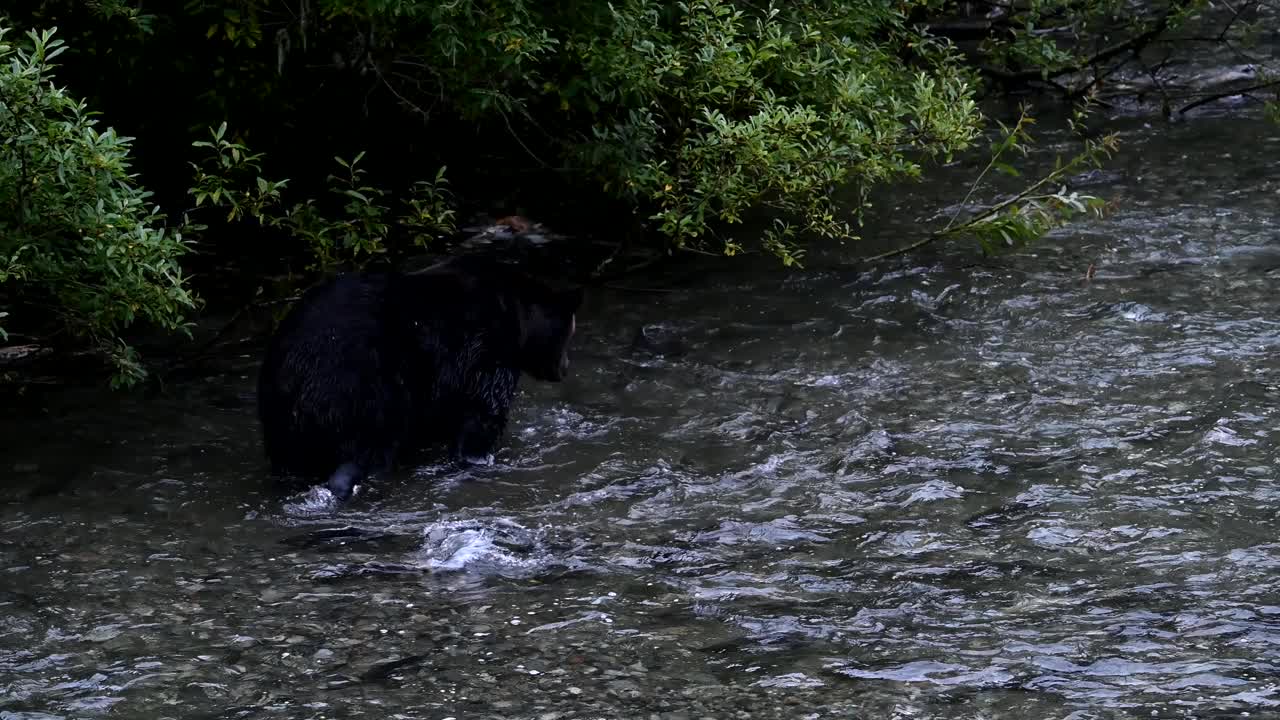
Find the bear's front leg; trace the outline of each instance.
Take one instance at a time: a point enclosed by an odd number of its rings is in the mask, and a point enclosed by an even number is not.
[[[482,411],[472,411],[464,417],[455,442],[453,453],[455,459],[474,465],[491,465],[506,422],[505,414]]]
[[[453,449],[454,458],[472,464],[491,464],[507,422],[508,412],[515,393],[518,371],[503,367],[477,365],[471,367],[464,373],[467,377],[466,390],[461,401],[461,419]]]

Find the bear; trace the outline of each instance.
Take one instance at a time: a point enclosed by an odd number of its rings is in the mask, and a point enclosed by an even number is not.
[[[561,382],[569,371],[569,343],[576,330],[576,314],[583,300],[583,288],[557,289],[495,259],[458,256],[417,272],[384,270],[342,273],[306,291],[282,321],[267,343],[258,378],[258,411],[264,449],[273,474],[323,479],[337,500],[345,501],[368,476],[394,468],[404,453],[447,442],[451,459],[461,463],[490,464],[504,431],[521,372],[539,381]]]

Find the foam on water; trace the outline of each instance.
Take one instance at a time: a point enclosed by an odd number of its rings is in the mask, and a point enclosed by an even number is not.
[[[435,572],[466,572],[513,577],[523,577],[545,570],[551,557],[545,547],[545,532],[531,530],[508,518],[486,518],[482,519],[444,519],[427,525],[422,532],[423,545],[413,556],[411,562],[421,568]]]

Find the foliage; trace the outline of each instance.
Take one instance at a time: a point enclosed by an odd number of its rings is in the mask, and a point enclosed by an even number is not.
[[[339,157],[332,158],[344,171],[339,175],[328,175],[330,190],[342,203],[342,216],[334,219],[323,215],[315,198],[308,198],[285,209],[283,193],[289,180],[270,181],[262,176],[261,153],[252,153],[244,143],[226,140],[227,123],[210,132],[213,140],[192,142],[193,147],[211,150],[201,163],[190,163],[196,174],[190,192],[197,208],[206,205],[227,208],[226,223],[250,219],[271,227],[282,227],[304,242],[313,270],[326,271],[345,263],[356,263],[387,252],[393,229],[408,235],[414,246],[426,248],[434,241],[455,231],[455,208],[443,166],[432,179],[415,181],[405,195],[401,214],[392,218],[387,190],[368,184],[366,170],[361,166],[363,151],[349,161]],[[200,231],[208,226],[192,225]]]
[[[207,202],[215,206],[228,207],[226,222],[232,222],[247,216],[261,218],[268,207],[280,203],[282,191],[288,181],[268,181],[260,176],[263,153],[251,153],[244,144],[226,139],[227,124],[223,122],[218,129],[210,131],[212,139],[208,141],[193,141],[192,148],[209,148],[212,152],[205,160],[206,167],[194,162],[188,163],[194,171],[193,185],[188,191],[194,198],[197,209]]]
[[[319,0],[280,10],[276,2],[241,0],[223,15],[207,15],[228,3],[190,2],[198,16],[214,18],[205,34],[237,46],[259,44],[265,24],[281,26],[272,59],[284,73],[326,53],[339,74],[367,77],[370,90],[386,90],[402,107],[430,122],[449,115],[508,136],[527,160],[571,174],[589,192],[608,195],[639,214],[676,249],[736,254],[748,249],[724,229],[762,211],[779,218],[757,245],[791,265],[801,256],[797,235],[849,239],[859,206],[844,219],[828,198],[840,186],[855,185],[865,193],[878,183],[920,176],[921,162],[965,149],[976,137],[981,123],[960,58],[945,45],[922,36],[906,24],[912,2],[893,7],[871,2],[746,3],[721,0],[535,3],[518,0],[435,2],[393,0],[365,3]],[[317,211],[304,202],[290,210],[294,229],[304,234],[323,266],[338,260],[340,247],[355,255],[380,252],[386,235],[387,196],[368,184],[362,168],[347,168],[329,181],[350,197],[344,229],[314,218]],[[414,212],[428,230],[443,221],[435,213],[444,208],[438,181],[414,185],[424,197]]]
[[[1160,0],[1136,6],[1123,0],[1034,0],[1028,3],[996,7],[987,16],[992,31],[980,42],[980,51],[997,75],[1009,79],[1038,77],[1044,80],[1088,69],[1097,69],[1116,59],[1126,59],[1161,36],[1183,25],[1198,11],[1208,6],[1207,0]]]
[[[1086,139],[1082,150],[1064,162],[1060,156],[1056,157],[1053,169],[1015,193],[995,203],[978,207],[963,221],[960,216],[970,205],[970,201],[984,185],[992,171],[1012,177],[1020,177],[1022,173],[1006,159],[1011,152],[1026,156],[1034,140],[1028,129],[1035,122],[1024,105],[1012,128],[997,122],[1001,130],[999,139],[993,144],[989,161],[970,186],[964,198],[942,227],[907,245],[873,256],[861,258],[860,262],[867,263],[906,253],[945,238],[967,236],[976,240],[984,253],[991,255],[1022,248],[1083,215],[1102,216],[1107,204],[1102,198],[1069,191],[1066,184],[1072,176],[1088,166],[1097,167],[1118,148],[1118,135],[1113,133],[1097,139]],[[1079,134],[1091,106],[1086,104],[1076,110],[1070,119],[1071,128]]]
[[[324,134],[344,145],[343,158],[370,149],[370,158],[387,152],[357,145],[380,128],[371,118],[389,103],[431,127],[472,127],[488,167],[532,163],[564,179],[586,196],[607,199],[637,215],[673,248],[733,254],[761,248],[792,264],[799,257],[795,239],[801,236],[848,238],[862,207],[834,208],[828,197],[839,187],[852,185],[867,193],[875,184],[918,177],[923,163],[966,148],[977,136],[981,121],[961,58],[944,44],[915,31],[908,20],[926,1],[571,0],[564,3],[537,3],[528,0],[188,0],[185,13],[148,17],[151,27],[171,27],[187,36],[185,42],[159,36],[172,50],[213,60],[213,89],[206,111],[227,114],[259,147],[278,146],[277,125],[300,122],[301,108],[321,87],[343,92],[326,104]],[[331,182],[368,200],[347,209],[355,231],[380,236],[387,198],[370,196],[364,171],[343,168]],[[331,249],[351,244],[345,233],[313,229],[306,205],[297,208],[299,225],[312,234],[309,245],[328,261]],[[753,214],[779,217],[780,224],[758,244],[726,231]],[[476,145],[465,144],[450,158],[450,148],[435,146],[436,164],[460,168],[476,161]],[[439,208],[439,183],[418,186],[429,204]],[[336,127],[379,128],[362,136]],[[345,104],[358,97],[365,119]],[[208,66],[200,66],[201,87],[207,87]]]
[[[587,202],[608,198],[675,249],[730,254],[764,250],[793,265],[802,255],[801,238],[851,238],[869,192],[877,185],[920,177],[925,164],[969,148],[984,122],[974,102],[972,69],[951,44],[928,32],[929,20],[957,13],[960,6],[946,0],[757,2],[744,0],[575,0],[544,4],[525,0],[371,0],[187,0],[180,11],[116,0],[104,4],[113,23],[130,16],[146,39],[125,77],[162,73],[201,90],[174,107],[196,107],[182,117],[203,127],[226,119],[302,185],[257,187],[257,177],[225,179],[248,195],[213,195],[212,177],[231,168],[212,165],[197,180],[198,197],[225,206],[232,222],[243,219],[238,203],[249,203],[249,216],[299,233],[318,266],[381,254],[414,216],[420,230],[409,234],[421,244],[454,224],[442,178],[411,185],[420,194],[398,215],[390,209],[404,193],[388,191],[383,175],[400,173],[397,147],[426,127],[431,165],[465,169],[480,188],[505,167],[533,166]],[[1038,0],[1028,5],[996,7],[981,57],[998,75],[1056,75],[1080,67],[1088,32],[1170,28],[1195,0],[1171,0],[1168,12],[1136,14],[1117,0]],[[770,229],[747,240],[733,230],[749,217],[770,220]],[[843,186],[860,190],[862,201],[836,208],[829,198]],[[68,14],[65,0],[43,0],[38,18]],[[335,170],[315,162],[335,156],[358,159]],[[274,190],[297,195],[281,211]],[[343,194],[342,208],[322,201]],[[454,142],[470,130],[476,142]]]
[[[188,249],[180,234],[166,229],[157,208],[147,201],[151,194],[137,185],[129,171],[131,140],[110,129],[101,132],[86,105],[53,84],[53,59],[67,49],[51,30],[28,33],[27,47],[4,41],[10,29],[0,27],[0,278],[25,311],[51,313],[62,328],[111,360],[117,368],[114,384],[132,384],[144,375],[136,354],[119,334],[140,319],[168,331],[186,331],[185,312],[196,306],[177,261]]]
[[[865,192],[880,182],[919,176],[920,166],[911,155],[944,156],[966,147],[977,134],[979,117],[959,65],[946,49],[908,31],[898,11],[872,3],[775,3],[759,10],[745,3],[699,0],[675,4],[633,0],[613,8],[599,29],[569,38],[568,49],[580,57],[592,91],[585,99],[594,110],[590,138],[573,149],[596,173],[604,187],[639,205],[651,201],[656,228],[679,248],[712,249],[734,254],[744,248],[728,238],[717,246],[705,237],[719,223],[737,223],[753,208],[764,207],[801,220],[801,232],[832,238],[852,237],[852,230],[829,200],[832,189],[853,183]],[[788,231],[767,234],[763,245],[789,265],[795,260]],[[917,64],[903,62],[908,47]]]
[[[1022,247],[1083,214],[1100,215],[1105,207],[1104,199],[1068,190],[1064,181],[1087,166],[1098,167],[1118,146],[1118,135],[1110,134],[1098,139],[1085,139],[1085,149],[1065,162],[1059,157],[1051,171],[1013,196],[985,208],[974,217],[961,223],[958,211],[935,236],[966,234],[975,237],[984,251],[990,254]],[[1004,159],[1011,151],[1025,154],[1033,139],[1028,129],[1034,122],[1024,107],[1012,129],[1000,123],[1004,136],[993,146],[990,160],[971,188],[964,202],[969,200],[992,169],[1017,178],[1021,173]],[[1072,118],[1073,129],[1080,129],[1087,109],[1081,108]],[[1059,185],[1057,190],[1044,190]]]
[[[1162,111],[1165,116],[1179,115],[1225,98],[1246,97],[1265,105],[1267,92],[1280,87],[1274,54],[1258,43],[1273,28],[1280,5],[1276,0],[1246,0],[1240,3],[1214,3],[1207,0],[1156,0],[1134,3],[1117,0],[1041,0],[1012,4],[974,3],[942,0],[927,19],[930,31],[970,42],[969,47],[980,73],[1001,89],[1043,89],[1072,102],[1091,95],[1100,102],[1138,103]],[[1184,72],[1188,62],[1233,69],[1209,74]]]

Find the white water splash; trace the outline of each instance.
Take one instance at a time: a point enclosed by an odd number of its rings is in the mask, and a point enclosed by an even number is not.
[[[437,572],[476,572],[509,576],[527,576],[545,568],[549,555],[544,546],[544,532],[529,529],[513,521],[502,518],[443,520],[428,525],[423,531],[423,546],[415,555],[413,562],[420,567]]]

